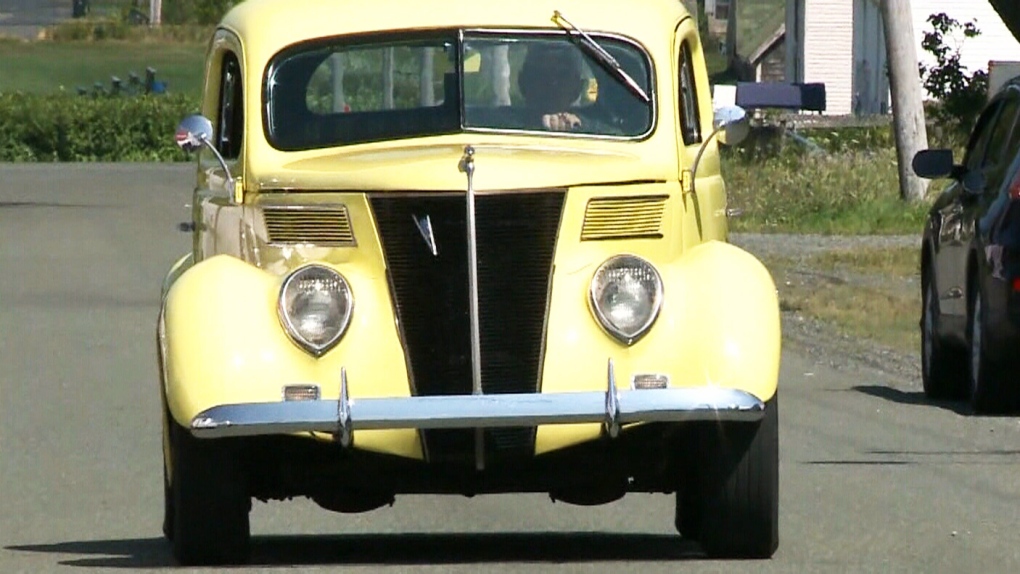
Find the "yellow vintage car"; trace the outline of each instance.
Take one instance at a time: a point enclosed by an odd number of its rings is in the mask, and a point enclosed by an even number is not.
[[[164,440],[165,534],[181,564],[244,563],[249,551],[251,503],[304,496],[333,512],[363,512],[386,505],[402,494],[548,493],[553,500],[583,505],[609,504],[630,492],[676,494],[676,527],[683,538],[698,540],[708,557],[771,557],[778,545],[778,378],[781,334],[777,293],[770,274],[755,258],[727,242],[727,206],[717,147],[747,133],[745,110],[731,106],[714,113],[703,52],[694,21],[678,0],[521,0],[510,2],[387,0],[245,0],[225,15],[209,44],[202,112],[182,121],[176,143],[198,154],[193,204],[193,249],[170,270],[163,285],[158,337]]]

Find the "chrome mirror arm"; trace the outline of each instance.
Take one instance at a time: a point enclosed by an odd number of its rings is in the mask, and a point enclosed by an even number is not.
[[[722,108],[716,112],[716,117],[713,123],[714,128],[708,137],[704,139],[697,153],[691,169],[691,193],[696,195],[696,188],[697,170],[704,153],[713,139],[726,130],[747,121],[747,115],[744,109],[737,106]],[[741,141],[746,135],[746,130],[736,138]],[[723,143],[734,144],[739,143],[739,141],[727,141]]]
[[[210,140],[203,135],[199,137],[202,144],[212,152],[218,161],[226,176],[226,188],[232,199],[235,196],[236,192],[235,188],[236,182],[223,156],[216,148]]]
[[[222,168],[226,177],[226,187],[232,202],[236,197],[236,182],[224,158],[212,142],[213,129],[211,121],[200,114],[193,114],[183,119],[178,126],[175,136],[175,141],[179,147],[187,153],[196,151],[203,146],[211,150]]]

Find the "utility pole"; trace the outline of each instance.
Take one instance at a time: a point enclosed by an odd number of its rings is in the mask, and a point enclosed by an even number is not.
[[[156,27],[160,26],[161,22],[161,16],[162,0],[150,0],[150,26]]]
[[[900,192],[901,199],[912,202],[923,200],[928,183],[914,174],[911,167],[914,154],[928,146],[927,136],[914,34],[911,17],[910,0],[881,0],[880,4],[884,26],[893,109],[895,136],[898,157]]]

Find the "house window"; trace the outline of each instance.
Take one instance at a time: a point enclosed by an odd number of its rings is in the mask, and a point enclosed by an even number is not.
[[[685,41],[682,45],[679,60],[679,82],[680,100],[679,105],[681,114],[680,123],[682,135],[685,145],[693,145],[702,141],[698,103],[693,64],[689,43]]]
[[[217,149],[225,159],[235,159],[239,156],[243,133],[243,114],[242,85],[240,68],[237,58],[233,53],[228,52],[224,55],[221,78],[218,115],[218,127],[215,139]]]
[[[716,0],[715,7],[714,17],[718,20],[728,20],[730,11],[730,0]]]

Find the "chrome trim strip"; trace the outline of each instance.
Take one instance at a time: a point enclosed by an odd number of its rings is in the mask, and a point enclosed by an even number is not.
[[[467,221],[469,298],[469,310],[472,369],[472,395],[482,395],[480,344],[480,336],[477,267],[477,241],[474,186],[473,182],[475,149],[471,146],[466,146],[461,160],[458,167],[467,177],[466,217]],[[480,471],[484,469],[484,435],[480,427],[475,434],[476,469]]]
[[[607,391],[605,394],[605,429],[611,438],[616,438],[620,430],[620,398],[615,379],[614,365],[611,357],[608,361],[608,371],[607,375],[608,385]]]
[[[336,439],[345,447],[350,446],[353,436],[352,427],[351,402],[349,398],[349,394],[345,367],[341,367],[341,379],[340,396],[337,402],[337,426]]]
[[[545,424],[606,423],[607,392],[572,392],[574,393],[425,396],[414,397],[349,399],[350,430],[391,429],[485,428],[532,426]],[[756,421],[763,417],[765,405],[763,401],[745,391],[715,387],[697,387],[622,391],[617,393],[617,424],[622,425],[644,422]],[[206,438],[309,432],[337,433],[339,429],[338,414],[342,408],[337,400],[237,404],[216,406],[201,413],[192,420],[191,429],[196,437]]]

